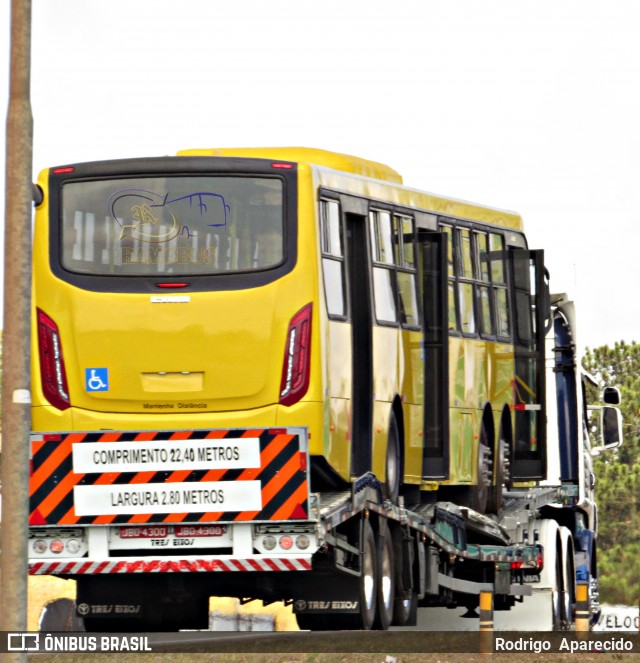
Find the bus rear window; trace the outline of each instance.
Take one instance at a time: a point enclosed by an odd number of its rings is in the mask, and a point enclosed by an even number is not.
[[[64,269],[77,273],[104,276],[208,275],[220,273],[259,271],[279,266],[284,260],[283,182],[280,178],[227,176],[172,176],[67,182],[62,188],[61,264]]]

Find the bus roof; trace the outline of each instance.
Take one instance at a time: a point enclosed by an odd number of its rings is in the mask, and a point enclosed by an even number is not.
[[[350,188],[354,194],[386,200],[411,207],[415,206],[427,211],[468,220],[481,222],[522,231],[523,225],[521,217],[517,213],[428,192],[403,186],[402,176],[392,168],[381,163],[357,157],[315,148],[297,147],[243,147],[239,148],[211,148],[182,150],[177,152],[177,156],[192,157],[240,157],[278,160],[304,164],[325,169],[321,177],[323,185],[330,187],[335,186],[341,187],[345,180],[339,176],[341,172],[363,177],[361,181],[351,179]]]
[[[398,184],[402,184],[402,177],[398,172],[386,165],[357,157],[314,148],[298,147],[279,147],[271,148],[265,147],[263,148],[219,148],[183,150],[178,152],[177,156],[203,156],[242,157],[274,159],[299,163],[300,162],[355,174]]]

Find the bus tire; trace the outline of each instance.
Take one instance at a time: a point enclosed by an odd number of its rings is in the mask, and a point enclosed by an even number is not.
[[[498,514],[503,504],[503,489],[509,483],[510,477],[510,453],[509,446],[504,439],[500,439],[498,443],[497,454],[495,462],[495,470],[494,481],[489,489],[487,505],[487,513]]]
[[[491,453],[488,442],[488,437],[484,421],[481,428],[478,447],[477,460],[477,479],[476,484],[468,487],[461,501],[461,506],[465,506],[479,513],[484,514],[487,510],[489,495],[489,491],[491,484]]]
[[[397,503],[399,495],[402,478],[402,468],[400,448],[400,439],[399,430],[396,418],[393,411],[390,416],[389,427],[385,460],[385,476],[384,487],[385,497],[393,503]]]
[[[380,630],[387,630],[392,622],[394,613],[395,593],[396,584],[395,581],[395,574],[394,549],[391,531],[387,528],[385,535],[377,537],[377,581],[376,585],[377,603],[377,609],[374,627]]]

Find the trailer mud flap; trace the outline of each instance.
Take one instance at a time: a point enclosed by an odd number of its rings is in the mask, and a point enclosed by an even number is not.
[[[330,577],[325,578],[325,582],[318,582],[315,587],[308,586],[297,593],[298,597],[293,604],[293,610],[295,614],[327,614],[334,613],[355,614],[360,612],[360,603],[358,595],[358,583],[356,578],[346,576],[340,578],[340,583],[336,582],[335,575],[330,583]]]
[[[306,430],[271,429],[231,430],[83,432],[32,435],[32,470],[30,480],[30,526],[101,524],[308,520],[309,491]]]

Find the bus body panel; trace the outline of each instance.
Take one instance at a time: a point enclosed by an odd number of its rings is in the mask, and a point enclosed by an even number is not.
[[[228,411],[260,407],[278,400],[287,325],[294,312],[276,305],[286,290],[279,281],[278,285],[231,293],[190,293],[188,303],[153,304],[153,297],[141,294],[122,294],[110,305],[111,294],[83,292],[66,284],[58,284],[56,303],[48,303],[37,287],[36,295],[40,307],[59,325],[72,406],[95,411],[144,413],[177,409],[185,410]],[[92,391],[84,372],[99,368],[108,370],[108,390]]]
[[[325,327],[324,342],[324,351],[327,357],[326,366],[327,375],[326,380],[328,396],[327,415],[328,420],[325,425],[325,434],[324,455],[329,460],[332,467],[343,477],[348,477],[350,472],[351,390],[352,372],[351,330],[349,325],[345,322],[327,320]]]

